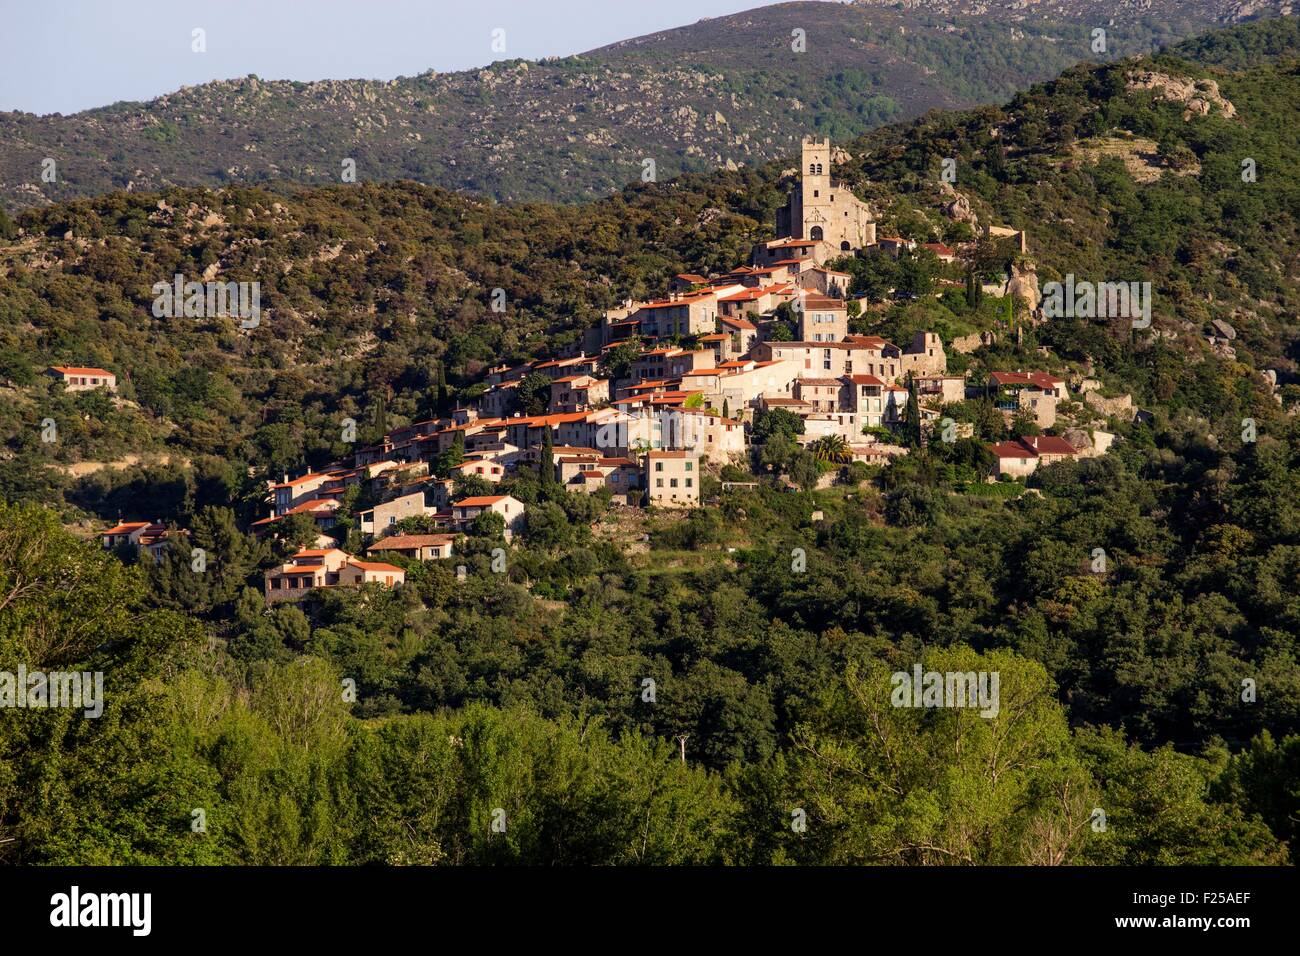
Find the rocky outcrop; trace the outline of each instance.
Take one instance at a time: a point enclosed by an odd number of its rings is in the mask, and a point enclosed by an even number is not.
[[[1068,428],[1062,433],[1062,437],[1070,444],[1077,449],[1081,458],[1088,458],[1097,457],[1104,454],[1114,442],[1116,436],[1111,433],[1094,429]]]
[[[1012,263],[1011,276],[1007,285],[1007,292],[1023,301],[1031,312],[1037,310],[1042,297],[1036,273],[1036,267],[1032,260],[1023,259]]]
[[[968,222],[973,226],[978,226],[978,219],[971,208],[968,198],[954,189],[951,184],[941,181],[940,186],[943,197],[940,208],[945,216],[951,220]]]
[[[1235,328],[1229,323],[1223,320],[1216,319],[1211,321],[1211,324],[1218,336],[1228,340],[1234,340],[1237,335]]]
[[[1083,394],[1082,399],[1085,404],[1105,416],[1115,416],[1129,421],[1134,415],[1134,407],[1131,396],[1127,394],[1112,398],[1106,398],[1097,391],[1088,391]]]
[[[1155,71],[1141,71],[1129,74],[1127,85],[1131,90],[1149,90],[1155,93],[1157,100],[1184,104],[1183,120],[1187,121],[1196,116],[1208,116],[1213,110],[1228,118],[1236,115],[1235,106],[1220,93],[1217,82],[1210,79],[1193,80],[1185,77],[1176,77],[1169,74]]]

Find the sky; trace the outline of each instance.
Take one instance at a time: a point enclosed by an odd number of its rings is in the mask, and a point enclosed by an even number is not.
[[[147,100],[185,86],[255,74],[264,79],[390,79],[434,70],[448,72],[486,65],[494,60],[571,55],[624,39],[778,2],[774,0],[351,0],[0,0],[0,110],[66,114],[122,100]],[[193,30],[205,31],[206,53],[193,52]],[[493,52],[492,33],[503,28],[506,52]]]

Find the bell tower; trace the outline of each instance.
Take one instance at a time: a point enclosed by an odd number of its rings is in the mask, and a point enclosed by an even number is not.
[[[805,137],[802,142],[802,228],[801,233],[803,238],[822,240],[826,238],[826,230],[831,227],[832,222],[830,214],[832,202],[831,155],[830,141]]]
[[[810,240],[817,243],[811,254],[818,264],[843,255],[851,254],[876,242],[875,220],[868,204],[857,198],[849,185],[832,179],[832,148],[829,140],[806,137],[801,142],[801,166],[798,183],[790,192],[786,204],[776,211],[777,237]]]

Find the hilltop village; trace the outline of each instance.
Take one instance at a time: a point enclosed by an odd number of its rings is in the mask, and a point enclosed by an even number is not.
[[[496,487],[523,465],[574,494],[606,493],[616,505],[687,509],[711,502],[702,492],[704,475],[721,477],[721,490],[754,484],[763,467],[751,461],[755,424],[771,416],[787,424],[795,440],[835,465],[881,464],[908,452],[909,407],[921,422],[911,424],[923,441],[970,438],[971,426],[943,418],[943,405],[986,396],[1006,418],[1027,417],[1038,430],[1055,426],[1058,404],[1071,398],[1066,379],[1040,371],[994,372],[978,387],[948,372],[948,357],[939,334],[921,331],[904,344],[849,332],[860,305],[849,298],[851,275],[828,264],[859,253],[896,256],[916,243],[878,234],[871,208],[831,175],[830,141],[803,141],[801,178],[776,216],[778,238],[757,245],[749,263],[717,275],[678,274],[659,299],[626,303],[608,312],[572,355],[488,370],[473,399],[443,419],[421,421],[389,431],[381,442],[356,449],[350,460],[267,484],[268,513],[250,528],[258,536],[277,536],[292,521],[312,520],[318,533],[314,545],[264,575],[267,601],[295,599],[319,587],[377,582],[389,586],[403,583],[404,571],[386,559],[440,560],[454,554],[456,536],[493,521],[507,542],[527,523],[527,504]],[[1081,448],[1056,435],[1033,434],[989,446],[998,474],[1014,478],[1031,475],[1041,463],[1105,452],[1109,436],[1095,431]],[[187,533],[147,521],[124,522],[101,533],[105,548],[134,545],[160,559],[170,540]],[[367,557],[350,555],[332,533],[351,487],[368,506],[356,513]],[[115,388],[113,374],[96,368],[50,368],[68,389]],[[941,262],[955,262],[958,251],[933,242],[930,249]],[[829,470],[818,484],[836,480]]]

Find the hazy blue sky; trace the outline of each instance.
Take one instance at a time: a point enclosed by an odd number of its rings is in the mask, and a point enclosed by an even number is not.
[[[770,4],[772,0],[370,0],[0,0],[0,110],[70,113],[120,100],[146,100],[185,85],[255,74],[265,79],[390,78],[434,69],[445,72],[480,66],[498,59],[568,55],[638,35]],[[191,52],[191,33],[198,26],[206,31],[207,53]],[[491,30],[506,29],[506,53],[491,52]]]

